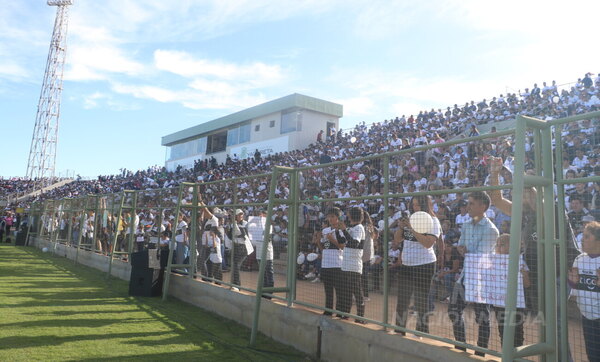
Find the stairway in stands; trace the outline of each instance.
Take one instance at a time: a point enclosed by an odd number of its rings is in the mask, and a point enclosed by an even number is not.
[[[54,189],[68,184],[74,181],[74,179],[66,178],[68,179],[63,179],[57,182],[45,187],[40,190],[35,191],[21,195],[17,194],[7,195],[9,196],[5,200],[1,200],[4,205],[4,201],[8,204],[11,203],[20,202],[36,196],[43,192],[44,193],[50,191]]]

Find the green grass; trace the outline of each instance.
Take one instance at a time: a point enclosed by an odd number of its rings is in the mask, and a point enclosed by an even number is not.
[[[177,300],[162,302],[160,298],[128,297],[128,282],[115,279],[106,280],[104,273],[40,251],[33,248],[0,246],[0,361],[58,360],[147,361],[189,360],[224,361],[296,361],[309,360],[308,356],[259,334],[257,348],[247,348],[250,331],[245,327]]]

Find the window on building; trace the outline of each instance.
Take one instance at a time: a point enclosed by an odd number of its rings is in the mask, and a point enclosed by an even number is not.
[[[256,124],[258,125],[255,125],[255,132],[259,132],[260,130],[260,124]]]
[[[271,128],[275,127],[275,120],[271,120],[269,124],[270,129]]]
[[[207,143],[207,137],[203,137],[198,140],[196,154],[205,153],[206,153]]]
[[[195,139],[184,142],[168,147],[168,152],[167,159],[172,160],[184,158],[194,156],[198,154],[206,152],[206,139],[204,136],[203,138]]]
[[[287,112],[283,112],[281,116],[281,134],[297,131],[302,131],[302,113],[299,109]]]
[[[246,123],[248,124],[241,125],[239,129],[239,143],[245,143],[250,141],[251,126],[250,123]]]
[[[239,143],[239,128],[235,128],[227,131],[227,146],[231,146],[236,145]]]
[[[225,151],[227,146],[227,131],[224,131],[214,134],[208,136],[207,141],[207,149],[206,153],[208,154]]]

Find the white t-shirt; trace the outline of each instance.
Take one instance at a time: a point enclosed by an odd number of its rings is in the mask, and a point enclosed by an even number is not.
[[[221,241],[219,237],[212,233],[208,232],[204,232],[202,236],[202,244],[211,248],[209,258],[212,263],[222,263],[221,245]]]
[[[341,268],[342,264],[343,256],[343,251],[336,246],[332,244],[327,238],[328,234],[334,233],[333,229],[329,227],[322,230],[322,234],[321,243],[323,247],[322,254],[321,268]]]
[[[573,267],[578,268],[580,280],[578,285],[573,288],[570,295],[576,296],[579,309],[583,316],[588,319],[593,320],[600,318],[600,286],[598,285],[599,281],[597,277],[597,271],[600,267],[600,257],[592,258],[586,253],[582,253],[574,260]]]
[[[362,274],[362,261],[363,249],[362,244],[359,249],[349,247],[346,245],[343,250],[342,271],[356,272],[357,273]],[[363,224],[359,224],[347,228],[348,234],[354,239],[360,242],[364,243],[366,236],[365,230]],[[343,233],[341,231],[337,231],[338,236],[342,236],[343,238]]]
[[[393,264],[396,263],[396,262],[400,256],[400,249],[396,249],[390,248],[388,254],[389,264]]]
[[[175,238],[176,242],[180,243],[184,241],[184,234],[186,231],[188,226],[186,222],[182,220],[177,226],[176,230],[176,234]]]
[[[417,241],[413,234],[408,229],[404,229],[404,244],[401,257],[403,265],[412,266],[428,264],[436,261],[437,260],[434,249],[435,242],[430,248],[425,248],[421,243]],[[428,235],[433,235],[437,237],[441,236],[441,225],[437,217],[432,217],[433,221],[433,229],[431,234],[425,234]]]

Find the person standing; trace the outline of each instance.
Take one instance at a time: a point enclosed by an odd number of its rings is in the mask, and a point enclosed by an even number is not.
[[[342,302],[341,311],[345,313],[350,313],[353,297],[357,307],[357,315],[363,318],[365,309],[362,289],[361,286],[362,264],[362,259],[365,236],[365,230],[362,224],[363,220],[362,208],[354,207],[349,210],[349,216],[350,226],[348,227],[342,222],[337,223],[335,234],[338,243],[343,245],[342,276],[341,300]],[[354,322],[363,324],[366,322],[357,318]],[[342,317],[342,319],[347,319],[347,317]]]
[[[327,211],[326,215],[329,226],[322,230],[322,237],[318,246],[322,253],[321,274],[320,278],[324,285],[325,299],[325,307],[329,309],[333,309],[334,293],[335,291],[336,305],[336,310],[342,310],[342,304],[340,295],[341,291],[341,277],[342,279],[341,269],[343,258],[343,245],[338,242],[335,236],[335,227],[339,224],[342,213],[339,208],[333,207]],[[329,311],[324,311],[324,315],[330,316],[333,314]]]
[[[362,288],[365,301],[370,301],[369,294],[369,274],[371,262],[375,252],[374,245],[377,240],[379,236],[377,229],[374,227],[373,222],[368,212],[363,209],[363,226],[365,229],[365,240],[362,259],[363,261],[363,268],[361,280],[362,284]]]
[[[461,235],[457,249],[460,255],[471,254],[492,254],[499,234],[498,230],[491,220],[484,215],[490,205],[490,197],[484,192],[477,191],[469,194],[467,208],[468,212],[471,217],[471,221],[464,224],[461,231]],[[463,317],[463,313],[466,306],[466,302],[464,298],[465,293],[464,280],[465,267],[455,286],[448,310],[449,317],[453,324],[453,332],[456,340],[462,342],[466,341],[465,327]],[[490,305],[481,303],[473,303],[476,316],[476,321],[479,326],[477,345],[484,348],[488,347],[490,332]],[[476,350],[475,355],[482,356],[485,354]],[[465,350],[463,346],[456,349]]]
[[[571,295],[576,297],[577,304],[581,313],[582,326],[587,356],[590,362],[600,362],[600,288],[599,284],[600,278],[600,223],[596,222],[591,222],[585,226],[583,234],[583,253],[577,256],[569,273],[568,280],[569,284],[572,288]]]
[[[203,202],[199,202],[199,206],[205,206],[201,209],[203,214],[198,218],[206,221],[201,234],[200,243],[197,243],[198,256],[197,259],[197,269],[199,269],[201,276],[213,277],[212,270],[207,268],[207,262],[211,257],[212,252],[209,243],[210,239],[204,236],[207,231],[214,233],[217,238],[221,241],[223,236],[219,232],[219,220],[206,206]],[[210,281],[207,279],[202,279],[205,281]],[[200,221],[198,224],[201,225]]]
[[[231,224],[228,233],[229,238],[233,241],[234,255],[234,259],[232,269],[232,283],[236,285],[241,285],[240,274],[241,265],[248,256],[248,255],[252,253],[253,249],[248,236],[247,223],[244,219],[244,211],[240,209],[236,209],[234,213],[234,219]],[[232,287],[232,290],[239,291],[238,287]]]
[[[176,247],[176,264],[184,264],[185,260],[189,255],[188,229],[188,223],[185,221],[186,217],[181,213],[178,218],[178,223],[176,227],[175,235]],[[143,238],[141,240],[143,243]],[[187,272],[187,269],[184,270]]]
[[[434,213],[431,198],[427,195],[420,195],[412,198],[409,205],[409,210],[413,213],[419,211],[425,212],[433,218],[433,229],[428,233],[420,233],[415,231],[408,218],[401,219],[399,228],[394,235],[394,242],[403,244],[401,256],[397,262],[399,268],[398,277],[398,295],[396,311],[396,324],[401,327],[405,327],[408,316],[408,311],[411,298],[414,296],[414,303],[417,313],[417,319],[416,330],[425,333],[429,333],[428,318],[428,297],[437,259],[434,247],[441,234],[441,225]]]
[[[212,277],[216,280],[222,280],[222,270],[221,265],[222,261],[221,248],[221,240],[217,233],[217,227],[211,223],[205,227],[205,230],[202,235],[202,245],[206,247],[209,253],[208,257],[211,262],[211,269],[208,274],[209,277]],[[204,264],[204,269],[206,269],[206,264]]]
[[[260,266],[262,262],[262,247],[267,243],[267,250],[265,264],[265,271],[263,281],[263,287],[274,287],[274,276],[273,259],[274,253],[273,246],[271,241],[259,240],[253,240],[256,247],[256,258]],[[259,215],[262,220],[266,220],[266,211],[261,209]],[[268,238],[270,238],[272,234],[272,226],[270,231],[263,234]],[[264,298],[270,299],[270,297],[266,297]],[[264,223],[262,226],[265,227]]]
[[[519,347],[523,345],[524,341],[524,321],[525,311],[519,308],[515,317],[514,347]],[[503,343],[504,328],[508,321],[504,306],[493,305],[492,309],[496,318],[498,327],[498,331],[501,341],[501,346]],[[495,253],[499,255],[509,255],[510,239],[510,234],[501,234],[497,240],[495,248]],[[529,275],[529,270],[522,256],[520,256],[519,261],[523,287],[526,289],[530,286]]]
[[[5,233],[7,237],[10,237],[10,233],[13,223],[13,217],[11,213],[9,212],[6,217],[5,220]]]
[[[538,259],[537,250],[538,246],[536,204],[536,189],[532,187],[528,187],[523,189],[522,205],[522,216],[521,233],[524,244],[524,256],[525,262],[530,270],[530,275],[531,287],[525,289],[525,297],[527,308],[534,313],[538,313],[539,307],[537,292],[538,288],[537,282],[538,280]],[[490,190],[488,193],[492,204],[500,211],[506,215],[512,216],[512,201],[503,197],[501,190]],[[490,168],[490,172],[489,181],[491,186],[496,186],[500,184],[500,173],[504,167],[502,158],[498,157],[489,158]]]

